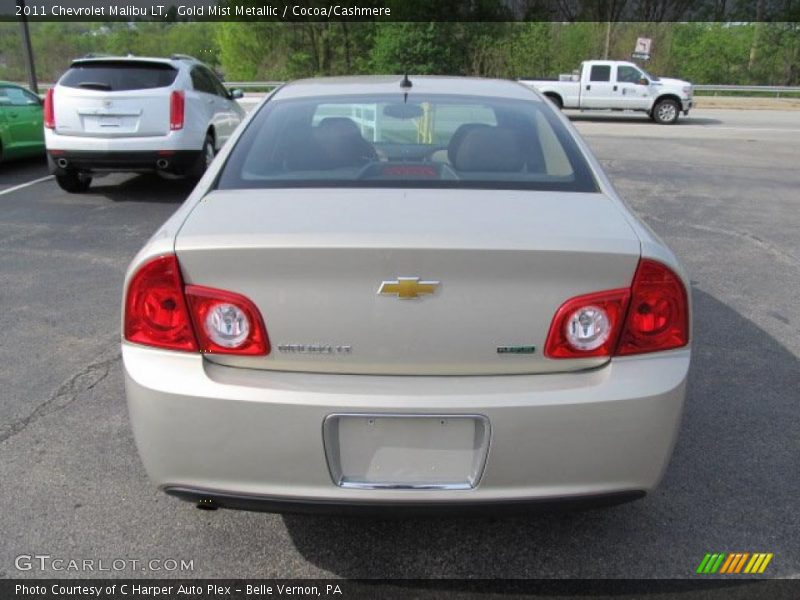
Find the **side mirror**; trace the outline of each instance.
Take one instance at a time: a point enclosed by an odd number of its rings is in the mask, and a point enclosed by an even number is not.
[[[243,98],[243,93],[241,89],[231,89],[229,92],[229,96],[230,98],[235,100]]]
[[[639,79],[638,83],[641,85],[649,85],[650,83],[650,81],[645,77],[643,77]]]

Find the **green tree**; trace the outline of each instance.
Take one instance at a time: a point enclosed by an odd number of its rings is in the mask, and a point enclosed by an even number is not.
[[[266,76],[271,78],[279,75],[273,71],[268,73],[266,62],[273,53],[276,43],[276,37],[280,36],[282,32],[279,24],[266,22],[223,22],[218,25],[216,32],[216,42],[219,49],[219,57],[222,68],[228,78],[236,80],[251,80]]]
[[[753,26],[749,24],[701,23],[682,24],[675,29],[672,47],[674,64],[679,67],[680,75],[696,83],[717,84],[750,84],[748,66],[751,42],[753,37]]]
[[[404,22],[378,23],[371,54],[372,71],[380,73],[451,74],[458,74],[467,71],[468,53],[464,51],[465,37],[462,33],[463,27],[462,23],[442,22],[418,23]]]

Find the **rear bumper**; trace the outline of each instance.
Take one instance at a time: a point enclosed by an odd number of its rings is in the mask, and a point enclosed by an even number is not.
[[[138,135],[103,136],[85,135],[74,135],[45,128],[45,143],[48,151],[59,150],[78,152],[123,153],[129,152],[134,153],[163,150],[182,151],[201,151],[206,135],[206,129],[194,129],[189,127],[161,135],[142,136]]]
[[[123,343],[123,357],[127,395],[132,425],[139,452],[149,476],[161,489],[188,500],[206,499],[219,506],[279,511],[310,510],[356,512],[405,506],[410,510],[461,506],[483,511],[505,506],[591,497],[640,495],[656,487],[667,465],[680,422],[690,355],[689,349],[613,360],[604,367],[584,372],[542,375],[431,377],[336,375],[259,371],[214,365],[198,355],[157,350]],[[482,477],[473,489],[356,489],[336,486],[328,468],[323,440],[323,423],[328,415],[349,413],[458,415],[480,414],[492,424],[488,455]]]
[[[112,172],[137,172],[160,171],[183,174],[191,171],[201,155],[201,151],[142,151],[132,152],[110,151],[86,151],[48,150],[48,163],[51,174],[62,174],[69,170],[75,170],[97,172],[107,171]]]
[[[353,501],[308,499],[236,494],[174,486],[163,488],[167,494],[195,504],[200,508],[211,510],[219,508],[280,513],[319,514],[388,517],[402,517],[424,515],[447,515],[480,516],[500,514],[511,514],[541,510],[570,509],[582,509],[612,506],[637,500],[645,496],[645,491],[612,492],[601,494],[555,498],[537,498],[510,500],[476,501],[462,500],[449,502],[399,501]]]

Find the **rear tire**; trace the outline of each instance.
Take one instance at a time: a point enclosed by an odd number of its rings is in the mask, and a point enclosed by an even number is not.
[[[652,117],[655,122],[659,124],[674,124],[678,119],[680,112],[680,108],[677,102],[674,100],[667,98],[657,102],[652,111]]]
[[[213,135],[209,132],[206,136],[201,152],[194,169],[194,175],[198,178],[202,177],[205,172],[210,165],[216,154]]]
[[[82,193],[87,191],[91,184],[92,178],[89,176],[74,170],[64,172],[64,174],[56,174],[55,179],[60,188],[70,193]]]

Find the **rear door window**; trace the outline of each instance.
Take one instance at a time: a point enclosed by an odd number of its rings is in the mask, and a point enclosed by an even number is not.
[[[191,78],[193,87],[196,91],[216,95],[217,91],[211,78],[205,71],[204,69],[198,66],[193,68],[191,72]]]
[[[590,73],[590,81],[597,82],[606,82],[610,81],[611,65],[592,65]]]
[[[218,77],[209,69],[203,67],[203,71],[209,81],[210,81],[216,95],[226,98],[228,97],[228,92],[224,85],[220,81]]]
[[[67,87],[108,91],[124,91],[148,89],[152,89],[170,86],[175,81],[178,71],[168,64],[130,61],[93,61],[74,64],[60,80],[59,85]]]

